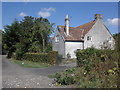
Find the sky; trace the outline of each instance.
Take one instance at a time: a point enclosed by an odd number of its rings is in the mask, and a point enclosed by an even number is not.
[[[4,29],[4,25],[11,25],[11,24],[15,19],[15,18],[19,20],[17,21],[21,21],[24,17],[25,16],[41,17],[41,16],[48,19],[51,23],[55,23],[54,27],[56,30],[58,24],[59,25],[65,25],[65,15],[68,14],[70,19],[70,27],[76,27],[80,25],[84,24],[93,20],[94,20],[94,15],[97,14],[102,14],[103,18],[103,20],[105,24],[108,28],[112,34],[114,34],[118,32],[118,20],[119,22],[118,15],[118,3],[116,2],[2,2],[2,27],[0,27],[0,28]]]

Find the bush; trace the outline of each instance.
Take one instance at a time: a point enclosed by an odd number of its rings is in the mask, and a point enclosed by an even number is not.
[[[48,53],[48,57],[50,60],[50,64],[56,64],[57,62],[58,56],[58,52],[56,51],[51,51]]]
[[[48,54],[46,53],[27,53],[23,55],[23,60],[27,60],[35,62],[39,62],[48,63],[49,61]]]
[[[35,62],[40,62],[52,64],[59,64],[61,62],[62,58],[62,56],[58,54],[59,53],[55,51],[51,51],[48,53],[26,53],[24,54],[23,52],[17,51],[19,52],[15,51],[17,52],[13,53],[12,58],[13,58],[17,60],[27,60]]]
[[[69,69],[64,72],[62,73],[56,73],[55,78],[56,78],[56,82],[57,82],[62,85],[70,85],[75,83],[76,82],[75,79],[74,74],[71,73],[75,71],[73,69]]]
[[[114,88],[119,87],[118,74],[119,76],[119,68],[118,63],[119,57],[119,53],[114,50],[100,50],[92,48],[90,48],[76,52],[78,64],[78,66],[77,68],[69,69],[63,72],[59,73],[57,73],[55,77],[57,82],[60,84],[64,85],[68,85],[73,84],[77,86],[79,88]]]

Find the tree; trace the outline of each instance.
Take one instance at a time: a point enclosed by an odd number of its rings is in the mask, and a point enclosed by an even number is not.
[[[53,30],[52,26],[55,24],[51,24],[48,20],[41,17],[39,19],[38,17],[35,21],[34,25],[33,29],[34,27],[34,32],[35,36],[37,39],[38,41],[39,39],[39,44],[42,45],[42,52],[45,52],[45,46],[47,45],[50,34],[52,34]],[[41,47],[41,46],[40,45],[40,47]]]
[[[50,35],[51,33],[52,35],[53,30],[52,26],[54,25],[52,24],[48,21],[48,20],[41,17],[39,18],[35,18],[31,16],[25,16],[24,19],[19,22],[16,20],[10,25],[6,25],[4,29],[5,29],[5,32],[3,34],[3,46],[4,50],[6,50],[8,54],[9,59],[11,57],[14,52],[16,54],[13,54],[17,56],[17,59],[21,59],[23,55],[27,52],[46,52],[44,51],[49,52],[47,51],[51,50],[51,45],[49,41]]]
[[[13,23],[11,24],[13,25],[6,25],[4,28],[5,32],[4,30],[4,33],[2,33],[3,37],[2,44],[3,42],[3,51],[4,49],[8,51],[7,54],[8,52],[8,58],[10,58],[13,52],[16,50],[15,45],[18,41],[19,42],[20,33],[19,35],[20,30],[20,27],[19,22],[15,19]]]
[[[118,51],[120,51],[120,32],[113,35],[113,36],[115,40],[115,49]]]
[[[2,30],[0,30],[0,56],[2,53]]]

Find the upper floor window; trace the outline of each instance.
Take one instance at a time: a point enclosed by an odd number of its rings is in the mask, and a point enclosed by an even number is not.
[[[92,41],[92,37],[90,36],[88,36],[87,39],[87,41]]]
[[[109,37],[108,40],[111,41],[112,39],[112,37]]]
[[[112,42],[112,37],[109,37],[108,40],[110,42]]]
[[[55,38],[55,42],[59,42],[59,36],[58,34]]]

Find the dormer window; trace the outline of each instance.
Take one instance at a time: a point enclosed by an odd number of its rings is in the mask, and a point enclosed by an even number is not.
[[[59,42],[59,36],[58,34],[55,38],[55,42]]]
[[[88,36],[87,39],[87,41],[92,41],[92,37],[90,36]]]

